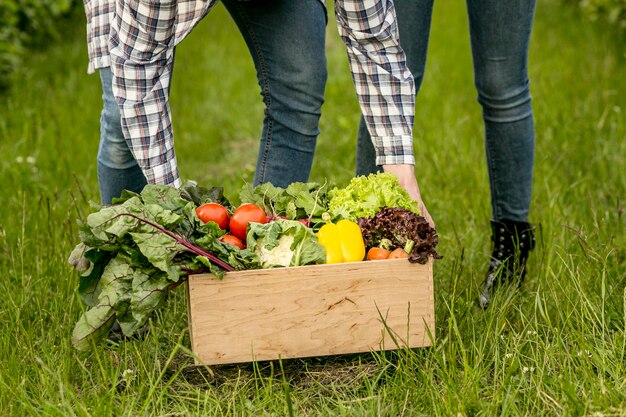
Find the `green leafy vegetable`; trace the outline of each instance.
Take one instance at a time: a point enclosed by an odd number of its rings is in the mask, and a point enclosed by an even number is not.
[[[333,188],[328,194],[330,199],[328,210],[332,219],[347,219],[355,221],[361,217],[370,217],[377,213],[382,207],[399,207],[407,209],[416,214],[420,214],[418,205],[399,184],[397,177],[390,173],[380,173],[367,176],[360,176],[352,179],[346,188]]]
[[[432,228],[425,218],[410,211],[402,208],[394,208],[384,207],[372,217],[358,219],[358,223],[367,248],[385,246],[389,249],[402,248],[409,254],[409,262],[425,264],[431,256],[435,259],[441,259],[435,249],[438,243],[438,238],[436,230]]]
[[[85,222],[79,222],[81,243],[72,252],[69,261],[81,274],[78,292],[88,309],[78,321],[73,331],[72,340],[75,347],[84,350],[105,337],[115,320],[119,322],[125,335],[132,336],[136,330],[143,326],[151,313],[162,304],[167,292],[191,273],[210,272],[220,276],[226,271],[258,266],[256,255],[244,251],[235,254],[216,239],[224,232],[213,224],[203,224],[195,214],[196,203],[189,200],[190,196],[201,199],[212,198],[221,199],[221,191],[198,190],[190,186],[180,190],[167,186],[149,185],[139,194],[125,192],[119,200],[121,204],[101,208],[88,216]]]
[[[279,220],[265,224],[250,223],[247,239],[248,249],[254,251],[260,259],[261,266],[265,268],[280,266],[295,266],[320,263],[325,263],[325,250],[318,242],[313,231],[299,222],[290,220]]]
[[[270,183],[266,183],[253,187],[250,185],[245,186],[239,195],[242,202],[251,203],[255,204],[264,209],[265,213],[270,213],[272,217],[283,216],[290,220],[299,219],[311,219],[312,225],[323,222],[321,218],[328,208],[328,200],[326,191],[329,187],[325,184],[321,185],[313,182],[307,183],[296,182],[289,185],[286,189],[274,186]]]

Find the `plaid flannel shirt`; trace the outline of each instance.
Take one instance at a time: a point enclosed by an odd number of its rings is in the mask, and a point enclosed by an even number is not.
[[[88,66],[88,74],[94,73],[96,69],[104,68],[110,66],[109,48],[110,24],[113,18],[115,9],[115,0],[83,0],[87,23],[87,30]]]
[[[113,92],[120,107],[123,131],[131,151],[150,183],[169,184],[177,187],[181,185],[174,148],[174,141],[169,100],[170,77],[174,59],[174,47],[186,37],[215,4],[218,0],[162,0],[158,2],[143,0],[116,0],[114,17],[111,23],[110,60],[113,77]],[[376,164],[414,164],[412,133],[414,114],[415,90],[412,76],[406,65],[405,55],[399,45],[395,11],[391,0],[335,0],[334,4],[339,32],[345,43],[358,98],[376,150]]]

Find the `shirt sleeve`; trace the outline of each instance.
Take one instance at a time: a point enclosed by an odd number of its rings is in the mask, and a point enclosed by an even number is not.
[[[175,28],[177,13],[177,0],[162,0],[157,2],[148,0],[117,0],[114,19],[111,24],[110,50],[113,79],[113,92],[120,108],[122,129],[130,149],[149,183],[168,184],[176,187],[180,186],[180,182],[175,153],[169,99],[170,80],[174,62]]]
[[[406,64],[406,58],[400,46],[394,6],[392,0],[335,0],[335,9],[339,32],[346,45],[350,68],[361,108],[376,151],[376,164],[414,164],[412,129],[414,120],[415,90],[414,80]]]

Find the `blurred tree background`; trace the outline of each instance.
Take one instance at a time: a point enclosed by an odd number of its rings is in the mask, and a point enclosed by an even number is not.
[[[60,35],[59,28],[72,13],[78,13],[82,4],[77,0],[0,0],[0,88],[6,85],[9,74],[19,68],[23,57],[29,49],[43,46],[48,42],[58,39]]]
[[[589,16],[593,20],[604,20],[619,27],[622,30],[626,30],[626,0],[567,0],[571,3],[578,4],[584,13]]]

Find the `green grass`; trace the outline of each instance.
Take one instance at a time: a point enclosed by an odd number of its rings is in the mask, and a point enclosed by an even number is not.
[[[624,42],[607,28],[585,22],[570,9],[546,0],[539,3],[531,51],[531,74],[537,133],[536,172],[531,220],[538,225],[538,246],[530,259],[528,280],[519,292],[503,292],[486,313],[476,308],[475,299],[488,254],[489,203],[480,114],[473,87],[466,18],[462,2],[442,1],[436,4],[426,81],[418,101],[415,134],[420,186],[441,235],[440,251],[444,256],[435,269],[437,340],[432,348],[381,354],[285,362],[283,371],[278,363],[221,367],[210,370],[191,366],[184,294],[179,290],[157,317],[147,338],[82,354],[71,349],[69,336],[82,308],[76,293],[77,276],[64,261],[77,240],[76,220],[89,212],[88,200],[99,200],[95,166],[101,101],[98,76],[86,76],[86,53],[81,19],[63,42],[30,56],[29,65],[13,79],[11,91],[0,97],[0,344],[0,415],[11,416],[280,416],[288,414],[314,416],[414,416],[535,415],[607,416],[626,415],[626,330],[625,325],[626,247],[624,209],[626,190],[626,88]],[[181,175],[208,184],[222,184],[231,198],[245,181],[252,181],[262,110],[250,57],[221,5],[178,49],[172,99]],[[329,83],[312,179],[344,183],[352,176],[358,112],[344,52],[331,19],[328,29]]]

